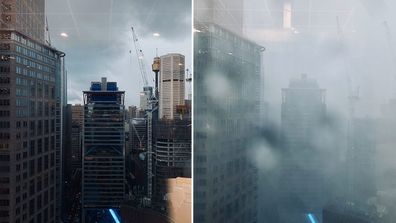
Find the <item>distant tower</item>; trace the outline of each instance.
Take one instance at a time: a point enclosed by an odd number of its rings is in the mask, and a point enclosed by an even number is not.
[[[148,109],[149,109],[149,104],[151,97],[152,99],[153,93],[153,87],[151,86],[144,86],[142,92],[140,92],[140,109],[144,111]]]
[[[155,96],[158,100],[158,92],[159,94],[158,89],[158,80],[159,82],[158,77],[159,79],[158,75],[160,70],[160,63],[161,65],[160,61],[161,61],[160,57],[156,56],[154,59],[152,66],[152,70],[155,74]]]
[[[84,115],[82,165],[82,198],[83,218],[88,221],[83,222],[96,222],[97,213],[103,209],[114,208],[118,208],[123,200],[125,193],[125,140],[124,117],[124,91],[119,91],[116,82],[107,82],[106,78],[102,78],[102,82],[92,82],[91,87],[89,91],[84,91]]]
[[[160,76],[159,91],[159,118],[172,119],[176,116],[176,105],[184,105],[185,93],[185,57],[180,54],[166,54],[168,55],[161,56],[160,67],[161,72]]]
[[[288,88],[282,89],[281,134],[283,145],[283,149],[282,160],[280,189],[281,193],[281,201],[282,205],[281,216],[290,219],[296,220],[287,222],[302,222],[307,219],[299,219],[299,217],[306,217],[305,215],[310,213],[320,215],[322,206],[322,199],[324,192],[322,186],[323,182],[320,170],[322,166],[318,157],[318,150],[313,143],[318,135],[316,134],[326,114],[325,94],[325,90],[320,88],[316,80],[307,77],[304,73],[300,78],[291,80]]]

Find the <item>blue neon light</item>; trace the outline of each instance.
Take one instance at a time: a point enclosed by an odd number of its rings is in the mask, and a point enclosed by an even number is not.
[[[310,213],[306,215],[308,216],[308,217],[311,223],[317,223],[313,214]]]
[[[115,222],[116,223],[121,223],[118,218],[114,210],[113,209],[109,209],[109,211],[113,218]]]

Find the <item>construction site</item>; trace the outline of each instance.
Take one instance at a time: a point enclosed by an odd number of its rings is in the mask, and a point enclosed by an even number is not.
[[[172,221],[172,216],[168,216],[170,208],[167,196],[171,191],[168,184],[168,180],[179,178],[191,181],[191,100],[185,99],[186,83],[190,84],[192,79],[190,73],[184,66],[184,56],[180,54],[169,54],[155,57],[151,66],[153,75],[148,74],[144,55],[136,31],[132,27],[132,33],[136,56],[139,66],[139,71],[144,85],[140,94],[140,106],[127,120],[128,137],[126,158],[127,172],[127,179],[129,190],[129,200],[122,206],[135,213],[135,217],[141,215],[154,215],[159,212],[159,216],[167,216],[164,222]],[[184,188],[189,191],[191,196],[191,188]]]

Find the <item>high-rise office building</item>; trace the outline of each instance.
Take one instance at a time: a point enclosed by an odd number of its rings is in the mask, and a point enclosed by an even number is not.
[[[325,90],[320,88],[316,80],[308,77],[304,73],[300,78],[292,79],[288,88],[282,89],[281,128],[281,137],[283,145],[282,164],[280,168],[280,187],[281,195],[280,214],[281,222],[301,222],[306,220],[308,214],[313,214],[315,218],[320,219],[325,194],[323,186],[322,164],[319,154],[320,150],[314,142],[320,137],[319,128],[324,121],[326,115]]]
[[[1,6],[1,29],[12,29],[32,39],[41,43],[44,43],[45,37],[45,0],[26,1],[10,0],[0,0]]]
[[[64,138],[65,144],[63,152],[63,182],[62,205],[63,203],[62,212],[62,216],[63,220],[68,222],[74,219],[80,219],[81,214],[79,210],[80,206],[80,198],[78,195],[81,191],[81,165],[82,133],[83,109],[83,105],[74,105],[68,104],[66,108],[64,125],[65,127]]]
[[[0,196],[1,203],[0,210],[0,222],[58,222],[60,214],[60,203],[62,174],[61,151],[62,147],[63,115],[66,97],[65,90],[64,53],[46,45],[44,41],[44,0],[34,1],[0,1],[1,7],[0,46],[0,121],[1,125],[0,136],[0,167],[1,171]]]
[[[180,54],[168,54],[161,57],[160,69],[159,92],[159,119],[174,119],[176,112],[176,105],[184,105],[185,95],[185,57]]]
[[[79,104],[74,104],[76,105],[72,105],[71,108],[72,122],[74,122],[81,126],[83,125],[84,113],[84,106]]]
[[[219,0],[202,0],[194,2],[194,8],[195,14],[194,18],[197,22],[204,23],[213,23],[218,25],[234,33],[241,34],[243,33],[243,14],[244,0],[229,0],[225,1]]]
[[[70,144],[71,154],[71,160],[70,160],[72,168],[73,171],[77,169],[81,169],[82,138],[83,123],[84,115],[84,106],[80,105],[81,104],[71,105],[71,136],[70,134],[71,140]]]
[[[194,26],[195,30],[194,47],[194,168],[194,222],[243,222],[250,223],[257,222],[257,170],[250,161],[250,143],[256,131],[254,124],[259,117],[260,107],[261,55],[264,48],[242,37],[241,28],[233,29],[214,20],[205,22],[204,16],[196,18]],[[242,8],[225,7],[217,10],[216,6],[206,8],[199,6],[194,10],[210,10],[216,17],[228,13],[240,13]],[[243,22],[237,19],[232,25],[239,25]],[[208,1],[216,4],[221,1]],[[222,1],[228,6],[229,2]],[[215,11],[221,11],[218,15]],[[195,1],[196,5],[201,3]],[[242,17],[237,16],[232,19]]]
[[[118,208],[125,195],[125,140],[124,117],[124,91],[119,91],[116,82],[107,82],[107,78],[102,78],[102,82],[92,82],[89,91],[84,91],[84,113],[82,167],[82,192],[83,218],[89,222],[94,221],[99,213],[105,209],[114,208]]]
[[[64,152],[64,156],[65,180],[70,180],[72,175],[76,177],[75,172],[77,169],[81,169],[81,159],[82,139],[83,115],[84,115],[83,111],[84,107],[80,104],[74,105],[68,104],[65,114],[66,118],[64,124],[66,129],[65,134],[65,140],[66,142]]]

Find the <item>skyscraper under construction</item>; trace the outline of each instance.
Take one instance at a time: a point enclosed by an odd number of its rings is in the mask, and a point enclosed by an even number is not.
[[[83,216],[84,222],[92,222],[96,221],[98,214],[104,211],[114,211],[108,209],[118,208],[125,195],[125,140],[124,117],[124,91],[119,91],[116,82],[107,82],[107,78],[102,78],[101,82],[92,82],[89,91],[84,91],[84,115],[83,138],[82,165],[82,200]]]

